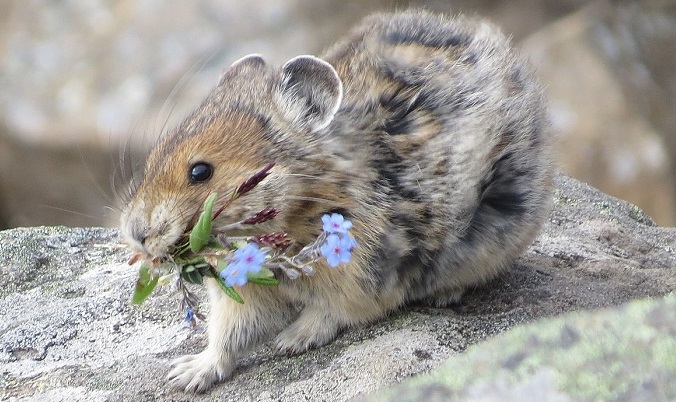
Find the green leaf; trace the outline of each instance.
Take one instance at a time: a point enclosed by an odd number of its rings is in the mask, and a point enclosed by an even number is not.
[[[277,279],[273,278],[252,278],[247,281],[250,283],[260,285],[270,286],[274,286],[279,285],[279,281]]]
[[[238,303],[244,304],[244,301],[240,295],[231,287],[227,285],[219,275],[217,271],[212,267],[211,272],[215,281],[224,292],[228,296]]]
[[[248,243],[247,241],[243,240],[236,240],[238,241],[233,241],[230,243],[232,247],[233,247],[236,249],[240,249],[245,247]]]
[[[217,195],[216,193],[211,193],[204,202],[202,213],[201,213],[197,222],[190,233],[189,240],[190,249],[194,252],[199,252],[209,241],[211,234],[213,205],[216,199]]]
[[[139,277],[135,286],[134,292],[132,298],[132,304],[141,304],[152,292],[158,283],[159,277],[150,274],[149,269],[146,265],[142,265],[139,271]]]
[[[266,268],[262,268],[256,273],[248,272],[246,277],[250,280],[252,279],[263,278],[274,278],[274,274],[270,269]]]
[[[247,278],[249,283],[268,286],[274,286],[279,284],[279,281],[274,278],[274,273],[270,269],[266,268],[262,268],[259,272],[255,273],[249,272],[247,274]]]
[[[269,269],[265,268],[261,268],[259,272],[255,273],[249,272],[247,274],[247,281],[250,283],[262,285],[278,285],[279,283],[274,277],[274,273]]]
[[[233,287],[227,286],[224,281],[219,277],[221,276],[218,276],[214,278],[219,285],[226,294],[227,295],[231,298],[238,303],[243,304],[244,304],[244,301],[239,294],[235,291]]]
[[[203,282],[203,275],[200,274],[196,269],[195,271],[194,266],[190,266],[194,269],[190,270],[181,269],[181,277],[188,282],[194,284],[201,285]]]
[[[207,264],[207,265],[202,266],[198,266],[198,273],[204,277],[213,277],[213,275],[211,271],[211,266]]]

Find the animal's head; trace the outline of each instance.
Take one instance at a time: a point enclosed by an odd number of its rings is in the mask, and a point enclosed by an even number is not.
[[[133,250],[149,257],[164,257],[195,221],[206,198],[215,191],[218,195],[216,209],[229,198],[236,187],[268,164],[275,163],[268,176],[247,195],[232,203],[219,218],[220,223],[233,223],[268,207],[286,209],[294,196],[303,193],[302,183],[296,179],[299,166],[313,153],[337,111],[342,99],[342,84],[333,66],[312,56],[299,56],[286,63],[281,69],[270,66],[258,54],[239,59],[223,73],[217,86],[198,109],[174,130],[160,140],[148,157],[143,177],[122,215],[121,226],[126,241]]]

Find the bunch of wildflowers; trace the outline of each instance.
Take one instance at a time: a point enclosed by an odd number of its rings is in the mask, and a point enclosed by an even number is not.
[[[307,245],[294,255],[286,255],[293,240],[287,233],[277,232],[248,237],[227,237],[226,230],[259,224],[272,219],[280,212],[273,208],[267,208],[242,221],[214,230],[212,223],[231,202],[250,191],[268,175],[272,163],[242,183],[214,214],[213,209],[217,194],[211,194],[205,201],[199,218],[196,223],[177,244],[171,256],[163,260],[146,260],[142,263],[132,299],[133,303],[140,304],[150,295],[157,285],[169,283],[173,276],[177,288],[182,295],[181,306],[186,312],[185,318],[192,328],[196,326],[196,319],[205,319],[199,310],[199,300],[185,283],[202,284],[204,277],[213,278],[226,295],[240,303],[244,301],[234,288],[249,284],[271,286],[280,284],[272,270],[277,270],[292,279],[315,273],[313,264],[324,258],[331,269],[349,261],[357,243],[350,233],[353,224],[338,213],[327,214],[322,217],[322,232],[315,241]],[[136,252],[129,261],[130,265],[144,257]]]

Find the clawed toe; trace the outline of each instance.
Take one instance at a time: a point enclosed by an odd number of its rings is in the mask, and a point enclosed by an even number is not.
[[[224,380],[229,377],[233,370],[235,362],[230,359],[220,359],[213,356],[209,351],[205,351],[199,354],[182,356],[171,362],[172,369],[168,374],[166,379],[171,387],[189,392],[200,393],[204,392],[210,388],[216,383]]]

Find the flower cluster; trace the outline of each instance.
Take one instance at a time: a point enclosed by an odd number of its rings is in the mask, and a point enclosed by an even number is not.
[[[342,214],[334,213],[330,215],[326,214],[322,218],[324,232],[328,234],[326,241],[320,248],[321,255],[325,257],[330,267],[335,268],[341,263],[345,263],[350,260],[352,251],[356,245],[356,242],[349,232],[353,224],[349,220],[345,220]]]
[[[232,260],[226,268],[220,272],[220,277],[224,279],[226,284],[231,287],[234,286],[243,286],[248,282],[247,274],[252,273],[254,274],[260,272],[263,263],[268,255],[265,252],[259,249],[258,245],[254,243],[248,243],[246,246],[235,251],[233,255]]]
[[[306,255],[315,255],[318,248],[320,256],[325,258],[330,267],[335,268],[340,264],[349,262],[353,250],[357,243],[349,232],[352,226],[351,222],[338,213],[322,215],[323,233],[318,239],[306,248]],[[243,247],[235,251],[229,264],[219,274],[228,286],[244,286],[252,275],[260,273],[264,263],[271,258],[266,249],[262,249],[254,242],[250,242]],[[302,266],[314,262],[319,258],[314,257],[308,261],[290,260],[289,265]],[[304,272],[313,272],[306,268]],[[299,275],[290,275],[295,278]],[[257,240],[263,241],[261,237]]]
[[[201,214],[195,224],[176,245],[176,249],[169,258],[162,260],[157,259],[145,260],[141,267],[132,299],[133,303],[140,304],[150,295],[157,284],[166,284],[170,275],[176,277],[176,287],[183,295],[181,304],[186,313],[185,318],[192,328],[196,328],[196,319],[205,319],[199,310],[199,301],[196,295],[187,288],[186,283],[202,284],[204,277],[212,278],[227,295],[239,303],[245,303],[234,288],[249,284],[260,285],[279,285],[278,279],[272,271],[276,270],[291,279],[314,274],[316,261],[324,260],[332,268],[348,262],[357,243],[350,233],[353,224],[338,212],[322,215],[322,232],[315,240],[293,255],[286,254],[294,241],[287,233],[276,232],[248,237],[228,237],[226,231],[233,229],[241,229],[273,219],[280,212],[275,208],[266,208],[244,220],[214,229],[212,223],[232,201],[247,193],[268,175],[272,163],[243,182],[224,203],[213,213],[217,195],[212,193],[204,203]],[[131,256],[131,264],[144,257],[138,253]]]

